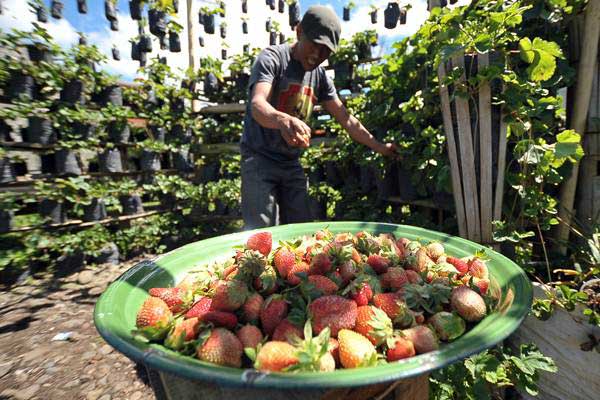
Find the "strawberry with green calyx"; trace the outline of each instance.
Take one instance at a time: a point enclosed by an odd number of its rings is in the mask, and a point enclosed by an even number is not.
[[[175,320],[174,325],[165,338],[164,345],[169,348],[178,351],[183,349],[187,343],[194,341],[198,335],[200,327],[200,322],[198,318],[193,318],[187,319],[179,318]]]
[[[363,235],[355,237],[355,247],[360,253],[365,255],[368,257],[369,255],[379,253],[380,249],[380,245],[368,232]]]
[[[272,236],[270,232],[258,232],[249,237],[246,243],[246,248],[251,250],[255,250],[259,252],[264,256],[268,256],[271,251],[272,245]]]
[[[352,252],[353,248],[352,245],[343,245],[339,243],[332,242],[327,245],[323,248],[323,252],[325,253],[330,257],[332,265],[337,267],[352,259],[353,254]]]
[[[243,346],[239,339],[233,333],[226,329],[222,328],[216,328],[204,332],[201,336],[196,351],[196,356],[201,360],[224,366],[239,368],[241,367],[241,359],[243,351]]]
[[[390,261],[389,259],[378,254],[372,254],[367,258],[367,263],[377,274],[381,274],[386,272],[390,265]]]
[[[178,313],[188,308],[193,298],[192,292],[184,290],[179,287],[174,287],[172,288],[151,288],[148,293],[152,296],[162,299],[173,313]]]
[[[385,342],[393,334],[392,322],[385,312],[375,306],[358,306],[357,311],[356,323],[354,330],[366,337],[376,346],[378,346]]]
[[[466,261],[463,260],[455,257],[450,256],[446,256],[446,261],[453,266],[458,272],[458,276],[462,276],[468,272],[469,271],[469,267]]]
[[[471,276],[481,279],[489,279],[489,272],[486,264],[485,263],[485,259],[486,257],[485,252],[477,252],[475,256],[468,261],[469,271],[468,271]]]
[[[304,326],[307,319],[307,301],[311,301],[309,300],[312,299],[311,293],[305,293],[303,285],[301,285],[298,290],[293,291],[286,293],[285,297],[289,305],[289,313],[286,318],[293,324],[298,327]]]
[[[256,349],[263,340],[263,335],[259,328],[253,325],[248,324],[245,325],[236,332],[236,335],[242,344],[244,349],[249,348]]]
[[[318,298],[311,303],[308,307],[308,313],[313,323],[313,328],[316,333],[320,333],[324,328],[329,327],[331,332],[331,337],[336,337],[339,330],[344,329],[353,329],[356,323],[357,311],[357,307],[355,302],[336,295],[330,295]]]
[[[329,351],[329,343],[330,333],[328,328],[324,329],[318,336],[313,337],[312,329],[310,321],[307,321],[304,327],[303,335],[304,339],[296,338],[292,343],[296,349],[296,356],[298,359],[298,363],[292,365],[286,369],[286,371],[307,372],[330,372],[335,370],[335,359]]]
[[[375,346],[364,336],[354,331],[346,329],[341,329],[338,334],[339,350],[339,356],[341,365],[345,368],[356,368],[361,367],[374,366],[378,364],[378,357]]]
[[[408,284],[404,286],[404,299],[409,308],[415,311],[423,310],[431,314],[433,314],[443,309],[443,305],[449,303],[452,290],[450,286],[440,283],[424,283],[422,284]]]
[[[476,322],[482,319],[486,314],[486,305],[484,299],[478,293],[466,286],[458,286],[453,289],[450,302],[451,302],[452,309],[456,311],[458,315],[467,321],[472,322]]]
[[[388,362],[392,362],[411,357],[416,355],[416,351],[413,343],[407,338],[400,333],[392,337],[387,340],[387,349],[386,356]]]
[[[321,241],[331,241],[333,238],[333,234],[326,228],[323,229],[316,232],[315,232],[314,236],[316,240]]]
[[[164,301],[157,297],[148,297],[140,308],[136,317],[136,329],[134,332],[135,335],[140,335],[150,341],[157,341],[163,339],[168,332],[171,326],[173,315],[168,306]]]
[[[278,341],[269,341],[259,348],[255,353],[255,361],[254,366],[257,370],[262,371],[278,372],[286,369],[299,362],[298,358],[296,355],[297,351],[295,347],[286,342]],[[245,352],[252,359],[253,352]]]
[[[400,267],[391,267],[384,273],[380,275],[380,280],[382,288],[387,289],[393,290],[397,290],[401,289],[404,285],[408,283],[408,278],[406,273],[404,269]]]
[[[192,318],[196,317],[200,318],[211,309],[212,299],[208,297],[201,296],[198,300],[185,314],[185,318]]]
[[[350,298],[356,302],[358,306],[363,306],[368,305],[373,297],[373,291],[365,275],[360,275],[354,280],[343,290],[342,295],[348,295],[349,293]]]
[[[278,287],[278,283],[277,274],[272,266],[267,265],[262,273],[258,277],[254,279],[253,285],[255,290],[256,290],[265,296],[275,293]]]
[[[255,292],[249,295],[246,300],[242,307],[242,319],[246,322],[255,322],[259,320],[260,316],[260,311],[264,302],[263,298],[260,294]]]
[[[238,258],[237,264],[239,270],[242,275],[250,280],[254,278],[259,276],[264,270],[267,264],[267,260],[265,256],[258,251],[254,250],[244,250]]]
[[[426,247],[422,247],[417,250],[415,257],[415,263],[410,265],[410,268],[420,273],[428,270],[431,266],[435,264],[435,263],[428,255]]]
[[[287,319],[283,319],[277,326],[274,331],[272,336],[272,340],[277,341],[285,341],[291,344],[297,339],[305,338],[303,332],[299,327],[292,323]]]
[[[405,270],[408,281],[412,284],[419,284],[423,282],[423,280],[421,277],[416,271],[412,270]]]
[[[414,317],[406,304],[398,294],[394,293],[378,293],[373,296],[373,301],[374,305],[385,312],[392,321],[394,326],[402,327],[410,327],[414,322]]]
[[[288,304],[282,295],[275,294],[268,297],[263,304],[260,314],[261,325],[265,334],[272,335],[277,326],[287,315],[288,311]]]
[[[245,302],[248,295],[248,289],[245,283],[239,280],[230,280],[232,281],[219,280],[216,284],[212,293],[212,300],[211,309],[217,311],[223,311],[232,312],[240,308]]]
[[[329,295],[335,294],[339,289],[337,284],[326,276],[318,275],[309,275],[307,282],[315,286],[315,290],[319,292],[318,296]]]
[[[287,242],[279,242],[282,244],[275,250],[273,258],[273,264],[282,279],[286,279],[289,272],[298,260],[295,251],[297,247],[295,243]]]
[[[477,288],[476,292],[477,290],[481,296],[486,295],[488,291],[489,287],[490,281],[489,279],[482,279],[473,277],[473,285]]]
[[[464,334],[466,327],[465,321],[459,315],[444,311],[440,311],[429,318],[428,322],[435,330],[440,340],[445,341],[452,341]]]
[[[207,324],[211,324],[216,327],[223,327],[229,329],[234,329],[238,322],[237,316],[233,313],[221,311],[209,311],[203,315],[199,318],[201,322]]]
[[[442,244],[438,242],[430,242],[426,247],[427,254],[432,261],[437,262],[440,257],[445,254],[445,250]]]
[[[348,284],[352,279],[354,279],[359,272],[357,265],[354,261],[350,260],[340,265],[337,270],[339,273],[344,284]]]
[[[427,326],[423,325],[418,325],[408,329],[403,330],[402,333],[405,337],[413,343],[415,349],[417,354],[421,354],[436,350],[439,348],[439,342],[437,337],[435,333],[432,329]]]
[[[300,261],[294,265],[291,269],[288,274],[287,279],[288,284],[294,286],[300,284],[302,280],[307,278],[309,273],[310,267],[306,262]]]
[[[309,275],[323,275],[329,272],[332,268],[332,262],[330,257],[326,253],[322,252],[318,253],[311,258],[310,268]]]

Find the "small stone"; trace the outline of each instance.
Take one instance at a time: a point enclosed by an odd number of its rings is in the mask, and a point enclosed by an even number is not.
[[[78,282],[83,285],[87,285],[88,284],[94,280],[95,275],[92,271],[88,270],[83,270],[85,271],[80,272],[77,279]]]
[[[93,351],[87,351],[89,352],[85,352],[81,357],[81,359],[86,360],[93,358],[93,357],[95,354],[95,352]]]
[[[108,377],[106,376],[103,377],[96,383],[100,386],[106,386],[108,383]]]
[[[102,346],[99,351],[101,355],[107,355],[113,352],[113,348],[110,345],[106,344]]]
[[[14,362],[6,362],[1,364],[0,365],[0,378],[7,374],[10,371],[14,364]]]
[[[74,320],[70,320],[62,324],[63,328],[68,329],[74,329],[79,328],[83,325],[84,321],[79,319],[72,319]]]
[[[77,386],[80,384],[80,380],[79,379],[75,379],[75,380],[69,382],[65,385],[62,387],[66,388],[69,388]]]
[[[137,391],[133,393],[132,393],[130,397],[128,398],[131,400],[141,400],[141,399],[143,395],[141,392]]]
[[[110,394],[106,394],[104,395],[97,400],[111,400],[111,398]]]
[[[101,396],[104,389],[100,388],[89,392],[87,393],[86,400],[96,400]]]
[[[130,383],[128,382],[124,382],[122,381],[118,383],[113,387],[114,392],[119,392],[123,390],[128,387]]]

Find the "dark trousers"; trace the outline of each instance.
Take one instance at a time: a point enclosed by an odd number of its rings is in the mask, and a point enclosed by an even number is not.
[[[291,166],[281,166],[277,162],[255,153],[242,154],[241,167],[241,177],[242,181],[241,190],[241,205],[245,228],[247,230],[277,225],[310,221],[311,217],[307,188],[308,182],[302,167],[299,162]]]

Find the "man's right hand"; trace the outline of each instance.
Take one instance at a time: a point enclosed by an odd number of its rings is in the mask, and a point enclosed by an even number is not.
[[[278,121],[279,129],[283,138],[289,146],[305,148],[309,147],[311,134],[311,129],[301,120],[295,117],[287,115],[283,115]]]

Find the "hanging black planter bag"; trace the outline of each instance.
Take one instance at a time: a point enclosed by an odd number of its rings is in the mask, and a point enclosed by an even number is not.
[[[219,8],[221,9],[219,13],[220,17],[224,18],[226,14],[226,5],[224,1],[220,1],[219,4]]]
[[[450,4],[452,5],[457,3],[456,2],[459,0],[450,0]]]
[[[39,62],[43,61],[48,62],[52,62],[53,60],[52,56],[48,48],[42,45],[40,45],[34,43],[26,45],[29,60],[33,62]]]
[[[397,25],[400,14],[400,9],[398,3],[389,3],[384,11],[384,24],[385,28],[390,29],[394,29]]]
[[[24,74],[18,71],[16,71],[11,73],[9,81],[5,93],[8,99],[19,99],[20,97],[24,99],[31,100],[35,97],[35,83],[33,77]]]
[[[0,233],[6,233],[13,229],[14,223],[13,225],[14,217],[14,211],[6,211],[0,210]]]
[[[446,7],[448,3],[447,0],[440,0],[440,7],[442,8]]]
[[[269,33],[269,41],[270,45],[276,45],[277,43],[277,33],[273,31]]]
[[[276,8],[275,0],[267,0],[267,4],[268,4],[271,10],[275,10]]]
[[[272,27],[272,23],[271,18],[268,18],[265,23],[265,30],[268,32],[270,32]]]
[[[407,10],[404,8],[400,10],[399,23],[402,25],[406,24],[407,18]]]
[[[296,26],[300,21],[300,10],[299,6],[297,2],[296,2],[289,5],[288,14],[289,12],[289,24],[292,28]]]
[[[248,34],[248,26],[246,21],[245,20],[242,24],[242,28],[243,34]]]
[[[84,222],[99,221],[107,218],[107,214],[105,204],[103,200],[94,197],[89,205],[84,206],[84,214],[82,218]]]
[[[110,104],[117,106],[123,106],[123,101],[122,88],[117,85],[110,85],[103,89],[101,93],[100,100],[103,106]]]
[[[221,56],[222,60],[226,60],[227,58],[227,51],[226,49],[222,49],[221,52]]]
[[[226,38],[226,26],[222,25],[220,25],[220,35],[222,39]]]
[[[141,156],[140,161],[141,171],[158,171],[161,169],[160,154],[156,152],[145,150],[143,150]]]
[[[199,36],[198,39],[200,47],[204,47],[204,38],[201,36]]]
[[[219,91],[219,83],[218,79],[214,73],[210,72],[204,76],[204,94],[208,97],[212,96],[213,95]]]
[[[79,45],[83,46],[87,46],[88,42],[87,43],[87,38],[84,36],[80,36],[78,41]]]
[[[108,136],[110,141],[114,143],[121,144],[125,144],[129,142],[130,134],[131,134],[129,125],[125,122],[111,121],[108,125],[107,130],[108,128]]]
[[[242,13],[247,13],[248,11],[247,4],[247,0],[242,0]]]
[[[344,7],[343,10],[343,20],[345,21],[349,21],[350,19],[350,8],[348,7]]]
[[[120,50],[115,47],[113,47],[111,51],[112,51],[112,54],[113,60],[120,61],[121,57],[120,56]]]
[[[62,203],[54,200],[43,199],[39,204],[38,209],[39,214],[43,217],[49,219],[51,223],[58,224],[65,222],[65,214],[63,211]]]
[[[87,0],[77,0],[78,12],[82,14],[87,14],[88,10],[87,4]]]
[[[150,125],[149,128],[151,132],[154,141],[160,142],[164,142],[165,140],[165,131],[164,127],[156,125]]]
[[[248,53],[249,51],[249,46],[250,45],[247,44],[243,45],[243,51],[244,53]]]
[[[179,12],[179,0],[173,0],[172,4],[174,9],[174,12],[177,13]]]
[[[278,3],[278,9],[279,13],[284,13],[285,11],[285,1],[283,0],[279,0]]]
[[[135,20],[141,20],[142,18],[142,8],[143,8],[140,0],[130,0],[129,2],[129,6],[130,14],[131,18]]]
[[[169,46],[170,52],[177,53],[181,52],[181,45],[179,35],[175,32],[170,30],[169,35]]]
[[[37,8],[36,13],[37,18],[38,22],[45,23],[49,22],[48,21],[48,16],[46,8],[42,6],[41,6]]]
[[[0,183],[8,183],[16,181],[16,175],[14,167],[9,158],[5,157],[0,159]]]
[[[372,24],[376,24],[378,19],[377,10],[375,10],[370,13],[371,21]]]
[[[201,9],[199,12],[198,10],[198,23],[201,25],[203,25],[205,21],[205,17],[206,17],[203,13]]]
[[[113,1],[109,0],[105,0],[104,6],[106,19],[110,21],[117,20],[117,16],[115,3]]]
[[[280,32],[279,35],[279,44],[283,44],[284,43],[286,39],[284,34]]]
[[[103,152],[98,154],[99,168],[100,172],[109,173],[122,172],[122,160],[120,150],[115,148],[107,149]]]
[[[56,19],[61,19],[62,17],[62,13],[64,6],[62,2],[57,0],[53,0],[51,3],[51,16]]]
[[[118,20],[115,19],[110,21],[110,29],[113,31],[119,31],[119,27]]]
[[[136,42],[131,42],[131,59],[135,61],[139,61],[141,52],[140,51],[140,45]]]
[[[78,104],[82,105],[85,104],[84,89],[85,89],[84,82],[80,80],[72,80],[67,82],[66,82],[63,88],[60,93],[60,100],[72,104]]]
[[[172,154],[172,159],[173,167],[177,169],[180,172],[190,172],[192,169],[191,164],[189,160],[189,156],[188,152],[184,151],[178,151],[173,153]]]
[[[56,163],[56,170],[58,174],[63,175],[67,175],[76,176],[81,175],[81,169],[78,162],[76,154],[73,150],[66,149],[57,150],[55,159]]]
[[[128,215],[132,215],[139,214],[144,212],[141,198],[137,193],[132,195],[122,196],[119,197],[123,210],[123,214]]]
[[[215,32],[215,18],[214,14],[210,14],[212,15],[205,15],[204,22],[204,32],[208,34],[214,34]]]
[[[149,25],[150,31],[154,36],[160,37],[165,35],[167,30],[167,25],[166,16],[164,12],[156,9],[151,9],[148,11]]]
[[[105,264],[117,265],[119,263],[119,259],[120,255],[119,250],[116,244],[112,242],[105,245],[99,252],[97,256],[93,258],[93,262],[98,265]]]
[[[161,50],[165,50],[169,48],[169,42],[168,37],[165,33],[165,35],[159,36],[159,40],[160,48]]]
[[[31,143],[35,143],[45,145],[53,144],[56,140],[56,136],[52,124],[51,120],[38,117],[30,117],[28,120],[29,125],[27,131],[28,135],[28,141]]]
[[[152,52],[152,40],[150,36],[145,34],[144,34],[140,36],[140,40],[139,44],[141,53],[142,52]]]

